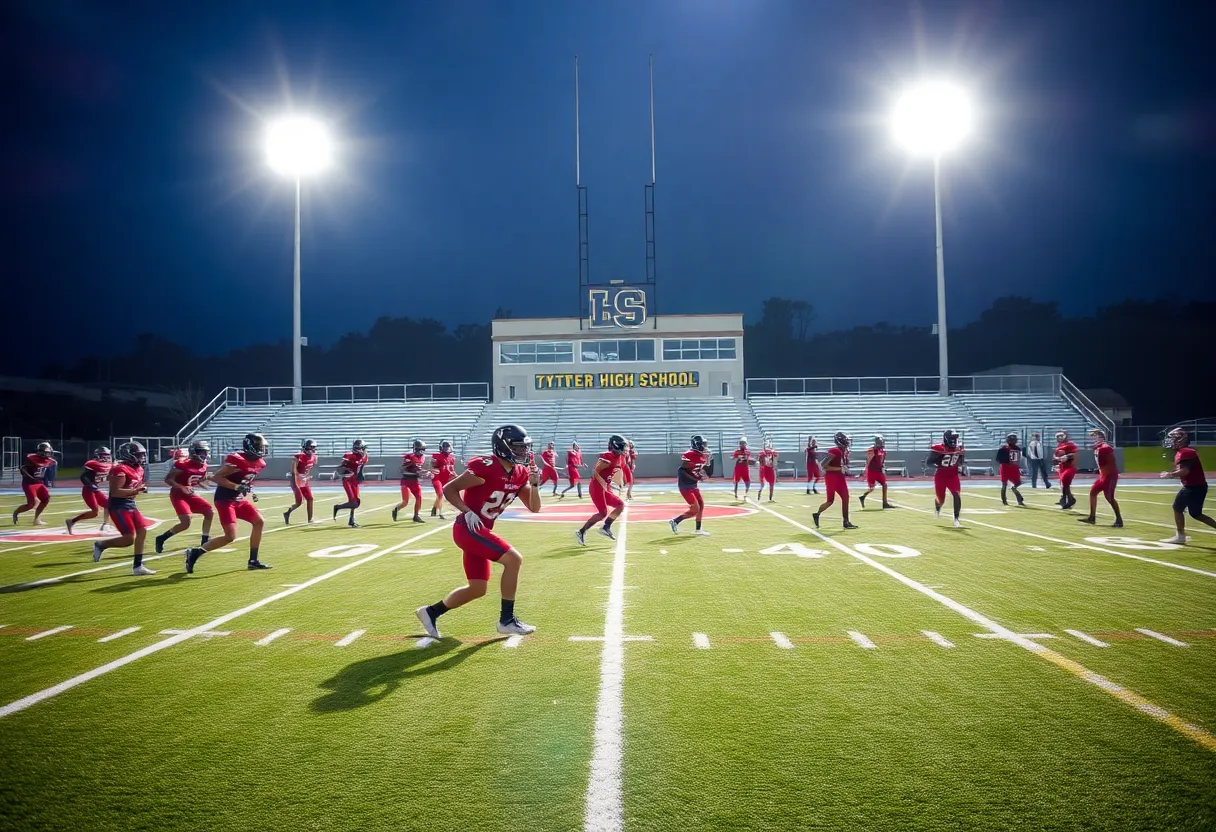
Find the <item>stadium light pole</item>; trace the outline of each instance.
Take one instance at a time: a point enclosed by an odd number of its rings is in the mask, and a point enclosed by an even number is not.
[[[940,189],[941,158],[964,141],[971,132],[973,120],[971,103],[965,91],[951,83],[940,81],[928,81],[913,87],[903,94],[896,104],[892,121],[893,132],[897,141],[914,156],[931,156],[933,161],[935,214],[939,365],[939,392],[943,397],[949,394],[948,357],[942,219]]]
[[[293,404],[302,403],[301,267],[301,194],[303,178],[323,171],[332,161],[332,147],[327,128],[320,122],[307,116],[288,116],[270,123],[266,135],[266,152],[268,164],[276,173],[293,178],[295,186],[293,299]]]

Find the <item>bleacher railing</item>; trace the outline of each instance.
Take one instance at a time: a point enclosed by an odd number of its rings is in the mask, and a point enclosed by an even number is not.
[[[485,382],[437,383],[307,386],[301,388],[301,401],[305,404],[366,403],[424,401],[489,401],[489,384]],[[242,405],[292,404],[293,387],[247,387],[243,388],[229,388],[236,391],[235,400],[229,398],[228,405]]]
[[[1128,425],[1119,428],[1122,446],[1160,446],[1167,432],[1175,428],[1181,427],[1188,431],[1191,443],[1195,445],[1216,445],[1216,420],[1191,420],[1169,425]]]
[[[902,394],[908,393],[934,395],[940,392],[938,376],[906,376],[884,377],[871,377],[748,378],[745,382],[745,393],[748,398],[764,396]],[[1027,393],[1061,395],[1061,376],[1050,374],[1027,374],[1023,375],[985,375],[953,376],[949,378],[950,393]]]

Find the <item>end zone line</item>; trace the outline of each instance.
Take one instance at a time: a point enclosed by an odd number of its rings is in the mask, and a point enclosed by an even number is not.
[[[434,528],[393,546],[373,553],[292,587],[158,642],[50,687],[0,707],[0,719],[21,711],[138,660],[168,648],[209,631],[215,630],[235,619],[397,550],[408,546],[423,538],[451,527],[451,522]]]
[[[622,775],[623,743],[623,676],[624,634],[623,617],[628,506],[620,516],[612,566],[612,575],[604,627],[604,640],[601,655],[600,686],[596,712],[593,750],[585,799],[584,829],[588,832],[617,832],[623,828]]]
[[[1194,741],[1208,751],[1216,752],[1216,736],[1204,728],[1187,722],[1136,693],[1119,685],[1045,646],[1012,631],[974,610],[815,530],[764,506],[758,506],[763,510],[812,535],[823,540],[848,555],[876,569],[936,601],[989,631],[1067,671],[1078,678],[1091,684],[1122,702],[1159,721]]]

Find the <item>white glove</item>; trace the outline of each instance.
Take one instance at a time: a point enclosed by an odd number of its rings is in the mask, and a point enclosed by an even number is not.
[[[482,528],[482,521],[479,515],[474,510],[469,510],[464,513],[465,524],[469,531],[474,533],[479,532]]]

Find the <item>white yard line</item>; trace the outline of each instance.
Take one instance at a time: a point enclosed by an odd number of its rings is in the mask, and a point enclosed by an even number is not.
[[[22,711],[38,703],[56,696],[133,662],[181,643],[195,636],[215,629],[235,619],[355,568],[402,548],[406,547],[430,535],[452,527],[448,524],[434,527],[397,545],[372,553],[367,556],[310,579],[293,588],[287,589],[179,634],[167,638],[60,683],[0,707],[0,718]]]
[[[366,633],[366,629],[356,629],[336,642],[334,646],[341,647],[347,647],[360,637]]]
[[[281,628],[270,633],[266,636],[254,642],[255,646],[264,646],[268,645],[277,639],[291,632],[291,628]]]
[[[711,643],[706,633],[692,633],[694,645],[697,649],[702,649],[706,650],[711,649]]]
[[[1173,646],[1180,647],[1188,647],[1187,643],[1173,638],[1159,632],[1150,629],[1142,628],[1135,628],[1137,632],[1141,633],[1152,638]]]
[[[944,648],[953,648],[955,645],[939,633],[933,631],[923,630],[922,633],[924,635],[936,644]]]
[[[523,636],[519,635],[512,635],[503,642],[503,648],[518,648],[523,641]]]
[[[136,626],[126,628],[104,637],[97,639],[98,643],[107,643],[118,639],[138,631],[142,628],[138,626]]]
[[[1177,531],[1175,525],[1129,517],[1124,513],[1123,518],[1125,523],[1136,523],[1164,528],[1173,531]],[[1063,512],[1057,507],[1028,502],[1028,507],[1038,510],[1053,512],[1061,516],[1069,517],[1073,515]],[[1098,506],[1100,516],[1110,512],[1110,508],[1104,499],[1099,499]],[[999,502],[999,498],[969,491],[968,496]],[[1205,528],[1188,529],[1188,535],[1191,531],[1216,535],[1216,531]],[[1126,502],[1147,503],[1147,501],[1139,501],[1117,496],[1117,500],[1121,504]],[[1153,504],[1170,509],[1170,503],[1154,503]],[[1100,523],[1091,528],[1110,528],[1104,523]],[[1082,502],[1079,498],[1078,505],[1074,509],[1080,507]],[[1084,496],[1088,499],[1088,495]]]
[[[850,638],[860,647],[864,649],[876,649],[876,645],[873,641],[863,634],[857,631],[847,631]]]
[[[585,796],[584,829],[588,832],[616,832],[623,828],[622,774],[623,752],[623,688],[624,624],[623,618],[628,508],[625,508],[616,527],[617,536],[612,567],[612,576],[605,619],[599,688],[589,780]]]
[[[1081,631],[1073,629],[1064,629],[1065,633],[1093,646],[1102,648],[1109,647],[1110,645]]]
[[[770,632],[770,636],[778,648],[785,649],[793,649],[794,645],[784,633],[778,632]]]
[[[34,641],[72,629],[72,625],[64,625],[40,632],[30,636],[25,639],[27,641]]]
[[[1033,640],[1016,633],[984,615],[865,555],[840,542],[760,504],[759,508],[824,541],[846,554],[862,562],[950,609],[959,615],[1031,653],[1044,659],[1139,711],[1167,725],[1212,752],[1216,752],[1216,736],[1204,728],[1187,722],[1134,692],[1123,687]]]

